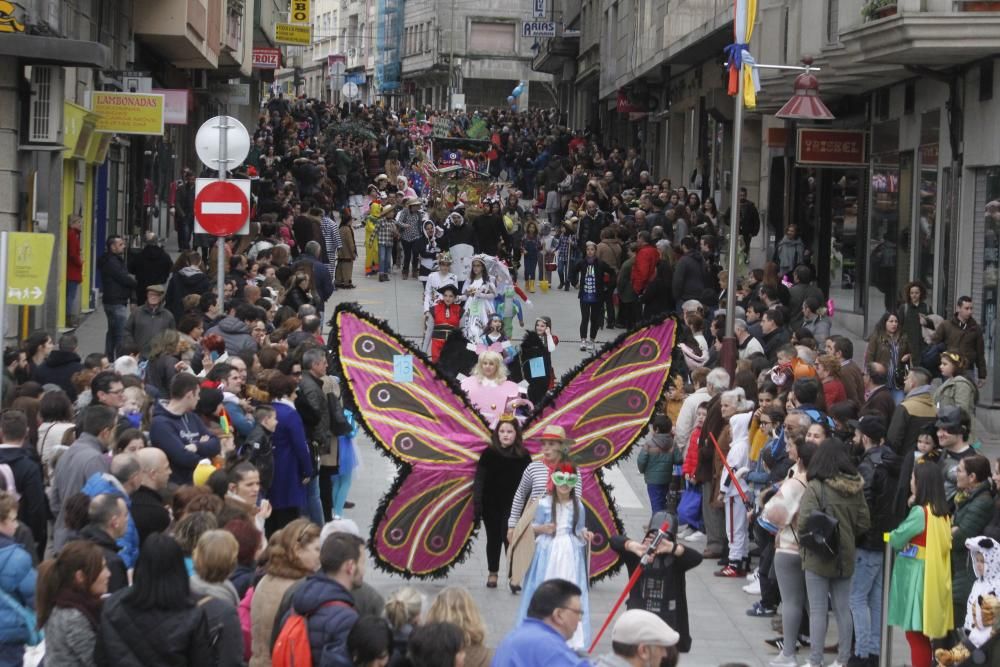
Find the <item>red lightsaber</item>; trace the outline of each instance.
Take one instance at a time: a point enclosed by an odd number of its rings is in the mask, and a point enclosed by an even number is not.
[[[596,636],[588,650],[588,654],[593,652],[614,616],[642,574],[645,567],[653,557],[660,542],[665,538],[670,527],[669,517],[659,528],[656,535],[646,550],[639,563]]]
[[[708,433],[709,436],[713,444],[716,451],[720,458],[723,465],[728,472],[729,478],[736,488],[747,509],[750,509],[752,506],[746,494],[739,483],[738,479],[729,465],[713,433]]]

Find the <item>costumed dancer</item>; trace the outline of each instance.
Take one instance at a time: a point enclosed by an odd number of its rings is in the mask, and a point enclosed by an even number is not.
[[[572,649],[583,649],[589,644],[590,636],[588,585],[589,581],[587,552],[589,540],[585,526],[586,510],[576,491],[576,487],[579,477],[576,467],[570,462],[562,462],[551,475],[552,487],[548,493],[539,500],[532,527],[535,535],[535,552],[524,582],[524,590],[518,621],[525,619],[529,604],[536,588],[545,581],[559,578],[575,583],[582,591],[581,600],[582,614],[576,632],[567,642]]]
[[[445,225],[446,232],[442,243],[448,248],[452,259],[455,273],[459,278],[457,284],[460,290],[464,290],[466,278],[471,270],[471,261],[476,252],[477,240],[473,227],[464,220],[464,205],[458,203],[447,217]]]
[[[514,497],[524,471],[531,462],[531,456],[523,446],[521,430],[513,413],[507,411],[501,418],[497,428],[493,430],[488,448],[482,453],[477,464],[473,493],[476,521],[482,520],[486,533],[486,549],[489,575],[486,585],[489,589],[497,587],[502,549],[509,547],[507,539],[507,524]]]
[[[567,437],[563,427],[556,425],[549,425],[537,438],[541,444],[541,459],[529,464],[522,475],[513,499],[507,524],[508,528],[507,536],[509,563],[509,582],[512,593],[519,591],[526,572],[533,559],[535,544],[532,528],[539,498],[544,496],[551,487],[551,474],[561,462],[568,461],[567,453],[573,442]],[[576,491],[577,497],[582,497],[582,484],[578,479]]]
[[[418,277],[421,282],[426,282],[435,269],[437,257],[441,250],[438,239],[443,233],[432,220],[426,218],[422,224],[421,235],[416,243],[415,252],[419,255]]]
[[[495,284],[487,272],[485,263],[482,256],[476,256],[472,259],[469,277],[465,284],[463,294],[465,306],[463,329],[468,340],[474,341],[479,339],[486,327],[490,316],[495,312],[494,301],[497,293]]]
[[[520,326],[524,327],[523,306],[530,303],[527,296],[517,284],[510,284],[498,292],[495,302],[496,311],[501,315],[504,325],[504,333],[510,338],[513,334],[513,321],[516,316]]]
[[[369,207],[369,211],[365,219],[365,275],[369,277],[378,275],[379,269],[378,241],[376,231],[377,224],[381,216],[381,204],[374,200]]]
[[[539,404],[551,386],[554,379],[554,373],[552,363],[552,355],[558,343],[558,339],[551,333],[551,320],[547,317],[539,317],[535,321],[533,330],[525,332],[520,348],[520,360],[523,376],[528,384],[527,394],[530,401],[535,404]]]
[[[516,356],[516,349],[510,341],[503,331],[503,321],[499,314],[495,313],[490,318],[486,330],[478,342],[477,349],[477,353],[481,353],[487,350],[497,352],[502,355],[506,366],[510,369],[511,365],[514,361]]]
[[[433,326],[431,336],[430,354],[432,361],[437,362],[448,338],[453,332],[458,331],[462,314],[462,307],[456,301],[459,292],[455,285],[447,284],[437,290],[443,298],[431,309],[431,315]]]
[[[691,647],[686,590],[686,572],[701,564],[703,557],[697,550],[686,548],[678,542],[675,533],[677,521],[675,516],[663,511],[654,514],[642,542],[637,542],[623,535],[611,536],[610,547],[622,557],[631,577],[664,522],[669,519],[670,530],[657,546],[655,554],[650,563],[644,566],[643,572],[630,592],[626,605],[627,609],[641,609],[656,614],[680,635],[678,646],[679,652],[688,652]]]
[[[518,407],[525,402],[521,398],[521,387],[507,379],[507,369],[500,354],[492,351],[486,351],[480,355],[471,375],[462,380],[461,387],[473,405],[485,419],[491,429],[497,424],[500,415],[509,404],[513,407]]]
[[[438,290],[445,285],[453,285],[458,286],[459,282],[456,275],[451,271],[452,265],[452,258],[450,252],[443,252],[438,254],[436,258],[437,264],[437,270],[427,276],[424,293],[423,309],[424,313],[429,313],[432,307],[442,299],[442,296]]]
[[[732,479],[729,474],[729,470],[724,467],[720,484],[720,498],[724,504],[725,518],[729,548],[729,562],[723,569],[715,573],[718,577],[736,577],[745,575],[749,561],[748,550],[748,526],[747,509],[743,503],[738,490],[746,485],[745,477],[749,469],[749,427],[754,406],[753,402],[747,399],[742,388],[738,387],[722,393],[721,402],[722,417],[730,422],[731,442],[726,456],[728,467],[737,475],[737,479]]]
[[[944,492],[944,478],[940,467],[926,455],[915,466],[910,482],[911,496],[909,500],[910,510],[903,522],[889,534],[889,542],[896,555],[891,580],[887,623],[904,629],[910,647],[912,667],[930,667],[933,663],[931,641],[946,636],[954,626],[951,587],[951,525],[948,505]]]
[[[983,608],[983,600],[988,596],[1000,597],[1000,543],[988,537],[980,536],[967,539],[965,545],[971,556],[973,570],[976,578],[967,601],[967,609],[964,627],[968,635],[968,639],[977,647],[982,647],[993,635],[993,624],[985,621],[983,617],[989,615]]]

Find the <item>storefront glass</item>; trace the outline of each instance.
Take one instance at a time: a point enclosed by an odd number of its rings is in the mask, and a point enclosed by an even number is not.
[[[975,315],[984,330],[985,338],[985,349],[989,380],[987,390],[981,398],[985,402],[1000,397],[1000,356],[997,349],[997,319],[998,297],[1000,293],[1000,276],[997,271],[1000,266],[1000,166],[978,170],[976,174],[976,209],[978,213],[974,229],[973,270],[981,273],[982,285],[978,294],[972,294]]]
[[[914,277],[925,285],[931,294],[930,303],[933,303],[934,277],[934,253],[936,242],[938,204],[938,161],[939,147],[937,141],[940,129],[940,110],[934,110],[921,115],[921,144],[919,150],[919,211],[916,241]]]

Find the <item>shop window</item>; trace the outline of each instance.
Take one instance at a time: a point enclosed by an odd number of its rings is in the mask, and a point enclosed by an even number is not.
[[[915,83],[911,81],[904,86],[904,114],[911,114],[914,112],[915,104]]]
[[[833,44],[839,43],[839,0],[827,0],[826,31],[826,43]]]
[[[888,89],[882,89],[875,92],[874,95],[875,117],[880,120],[884,120],[889,118],[890,97]]]
[[[496,54],[514,54],[515,27],[513,23],[471,21],[469,37],[469,48],[471,52]]]
[[[984,342],[989,381],[982,403],[1000,398],[1000,378],[997,371],[1000,366],[996,324],[1000,299],[1000,166],[976,170],[975,185],[975,204],[976,218],[974,227],[972,293],[975,316],[983,328],[985,336]]]
[[[917,225],[915,236],[917,246],[914,250],[914,278],[921,281],[931,293],[935,285],[934,253],[936,249],[939,201],[939,181],[938,176],[939,158],[940,110],[936,109],[921,114],[921,144],[919,150],[919,179]]]
[[[979,101],[987,101],[991,100],[993,96],[994,76],[994,61],[991,59],[981,63],[979,70]]]

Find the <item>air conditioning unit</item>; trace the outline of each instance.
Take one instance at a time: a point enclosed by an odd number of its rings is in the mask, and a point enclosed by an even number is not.
[[[347,49],[347,55],[349,59],[354,59],[357,55],[357,48],[353,47]]]
[[[31,92],[28,104],[28,126],[27,131],[28,143],[35,143],[54,144],[59,143],[59,133],[61,128],[63,103],[61,94],[57,94],[59,79],[56,67],[32,66],[30,80]]]

